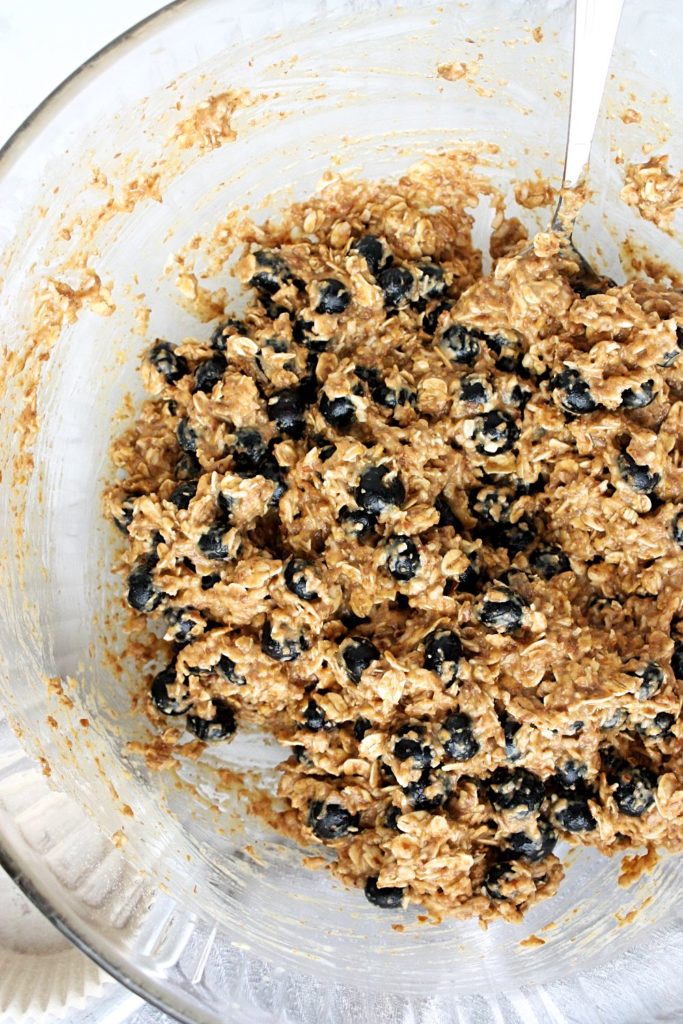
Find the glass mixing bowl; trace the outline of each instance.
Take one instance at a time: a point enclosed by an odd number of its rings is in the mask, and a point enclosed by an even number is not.
[[[107,447],[126,415],[124,397],[140,398],[137,364],[147,338],[179,339],[197,330],[196,320],[179,302],[174,278],[194,261],[205,286],[238,292],[228,274],[211,268],[191,242],[234,210],[247,210],[257,219],[313,192],[325,171],[373,177],[397,175],[429,151],[487,143],[482,170],[508,197],[510,212],[535,229],[548,213],[518,208],[512,186],[539,170],[558,181],[564,144],[572,5],[556,0],[395,5],[384,0],[194,0],[171,5],[109,46],[47,99],[5,148],[0,158],[0,295],[4,348],[0,379],[0,701],[7,717],[0,730],[0,852],[2,861],[38,905],[82,948],[122,981],[183,1020],[273,1022],[606,1020],[681,1019],[683,860],[667,857],[628,889],[617,886],[619,864],[585,849],[571,852],[566,880],[557,897],[534,908],[523,925],[497,924],[484,933],[474,922],[421,926],[413,912],[389,916],[319,873],[301,867],[301,852],[249,815],[239,792],[218,769],[254,768],[268,775],[282,755],[270,741],[251,734],[177,772],[152,770],[127,744],[144,739],[145,719],[131,711],[131,695],[148,669],[122,654],[120,581],[111,574],[115,538],[101,511],[101,491],[111,473]],[[677,45],[675,0],[643,4],[626,4],[590,175],[595,195],[582,215],[576,241],[591,260],[619,279],[645,247],[683,271],[679,236],[668,237],[618,201],[624,163],[641,159],[651,143],[680,167],[683,147],[683,82]],[[230,121],[236,137],[185,147],[177,127],[199,101],[245,89]],[[494,211],[484,202],[474,212],[477,238],[485,244]],[[452,82],[437,76],[437,65],[463,62],[468,73]],[[172,258],[184,246],[184,264]]]

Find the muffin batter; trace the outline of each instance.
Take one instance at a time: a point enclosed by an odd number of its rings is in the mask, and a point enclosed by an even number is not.
[[[257,725],[278,737],[288,755],[281,767],[282,820],[308,845],[330,847],[335,873],[381,908],[421,904],[434,917],[519,918],[534,902],[555,892],[564,872],[553,851],[559,838],[592,845],[608,854],[649,843],[675,850],[682,846],[683,512],[683,295],[636,280],[592,295],[546,235],[521,260],[503,256],[487,277],[472,242],[465,189],[420,176],[389,185],[339,184],[254,233],[236,270],[250,292],[245,313],[226,317],[208,338],[153,343],[141,368],[150,397],[113,452],[121,477],[107,495],[108,510],[125,536],[128,604],[162,627],[170,661],[149,685],[149,711],[162,727],[174,715],[196,739],[223,743],[242,725]],[[516,226],[503,222],[493,243],[520,236]]]

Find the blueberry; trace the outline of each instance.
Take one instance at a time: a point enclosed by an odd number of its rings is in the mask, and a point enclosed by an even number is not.
[[[515,871],[513,866],[507,861],[502,861],[491,866],[487,872],[483,881],[483,887],[490,898],[494,900],[503,900],[507,898],[500,885],[510,884],[514,882],[515,878]]]
[[[520,435],[520,430],[511,414],[494,410],[482,416],[477,417],[475,421],[475,436],[479,439],[475,449],[481,454],[492,457],[511,451]]]
[[[654,381],[650,379],[645,381],[634,388],[629,387],[623,390],[621,396],[621,407],[625,409],[638,409],[646,407],[654,401]]]
[[[237,672],[236,665],[234,661],[227,655],[221,655],[213,670],[220,676],[229,682],[235,685],[241,686],[246,684],[246,680],[244,676]]]
[[[354,493],[357,504],[366,511],[378,516],[392,506],[402,506],[406,497],[405,488],[398,472],[385,465],[367,467],[362,473],[358,486]]]
[[[351,636],[344,641],[341,648],[341,655],[347,674],[353,683],[358,684],[364,671],[374,662],[381,657],[380,651],[370,640],[359,636]]]
[[[504,586],[495,586],[495,588],[489,591],[481,604],[479,612],[479,620],[487,628],[502,634],[511,634],[522,628],[526,603],[522,597],[514,591]]]
[[[421,561],[417,546],[411,537],[402,535],[396,535],[389,540],[386,547],[387,551],[386,565],[393,578],[401,582],[405,582],[414,578],[420,570]]]
[[[491,400],[491,393],[484,380],[474,376],[466,376],[461,379],[460,384],[460,400],[464,403],[475,405],[483,405]]]
[[[454,528],[457,532],[461,529],[461,525],[448,500],[442,491],[435,499],[434,506],[439,515],[438,525],[440,528],[449,526]]]
[[[167,383],[173,384],[188,373],[188,365],[186,360],[183,356],[176,353],[173,346],[166,342],[157,342],[150,350],[147,357],[156,370],[166,379]]]
[[[660,712],[655,715],[653,719],[637,723],[636,730],[641,738],[645,740],[652,739],[657,739],[669,736],[673,725],[676,719],[673,714],[666,712]]]
[[[568,787],[574,786],[584,778],[586,773],[586,766],[571,759],[557,768],[557,775],[563,786]]]
[[[529,556],[529,563],[532,569],[546,581],[560,574],[570,571],[571,567],[568,558],[559,547],[551,546],[536,549]]]
[[[304,429],[305,403],[299,389],[285,388],[269,399],[267,407],[267,414],[269,419],[276,422],[278,429],[287,435],[297,440],[302,436]]]
[[[202,473],[202,468],[197,456],[193,453],[184,452],[177,461],[175,465],[175,476],[179,481],[183,481],[197,478]]]
[[[597,823],[590,810],[586,797],[580,793],[567,789],[559,792],[559,801],[553,808],[553,815],[559,827],[568,832],[575,834],[592,831],[596,828]]]
[[[600,728],[605,731],[617,729],[621,729],[626,723],[629,717],[625,708],[615,708],[600,724]]]
[[[683,642],[677,639],[674,644],[674,649],[671,660],[671,666],[674,676],[678,680],[683,679]]]
[[[657,784],[657,779],[654,773],[646,767],[634,766],[618,759],[608,770],[608,780],[614,788],[614,798],[620,812],[630,817],[641,817],[654,803],[654,794]]]
[[[486,524],[497,525],[507,522],[516,496],[513,492],[493,486],[486,486],[478,490],[470,492],[468,502],[470,509],[475,517],[481,520]]]
[[[462,713],[452,713],[444,720],[443,727],[448,734],[448,738],[443,744],[445,753],[449,758],[458,762],[468,761],[478,753],[480,746],[473,733],[469,716]]]
[[[636,696],[639,701],[644,701],[649,700],[658,694],[662,687],[664,680],[664,673],[660,666],[654,661],[649,661],[641,668],[637,669],[630,674],[634,676],[639,680],[639,684]]]
[[[195,715],[187,715],[187,729],[196,735],[198,739],[208,742],[213,742],[225,739],[233,735],[236,729],[236,722],[234,712],[228,704],[218,698],[211,701],[214,709],[214,716],[211,720]]]
[[[211,336],[211,345],[216,351],[225,352],[228,338],[236,335],[244,337],[248,337],[248,329],[243,321],[234,318],[230,318],[220,323],[214,330]]]
[[[395,805],[391,805],[385,813],[383,823],[384,827],[394,830],[398,830],[398,819],[402,814],[401,809]]]
[[[331,400],[323,390],[320,397],[320,401],[319,405],[320,411],[327,423],[336,429],[342,429],[347,427],[355,420],[356,410],[353,401],[349,398],[345,396],[337,397]]]
[[[429,767],[424,767],[418,780],[410,783],[404,787],[404,792],[414,810],[422,810],[433,812],[439,809],[445,802],[447,795],[446,787],[447,783],[447,777],[439,778],[440,786],[435,793],[433,789],[435,781]],[[426,790],[432,787],[432,795],[427,795]]]
[[[522,388],[519,384],[515,384],[510,388],[504,388],[502,395],[503,401],[507,404],[523,412],[531,397],[531,392]]]
[[[409,737],[403,737],[396,742],[393,748],[393,752],[397,759],[402,762],[412,758],[414,766],[422,769],[431,765],[432,757],[432,752],[430,746],[424,746],[418,741]]]
[[[194,392],[210,393],[218,382],[222,380],[224,374],[227,368],[227,363],[225,357],[220,353],[216,353],[214,356],[199,363],[195,370],[195,383]]]
[[[359,743],[363,739],[368,730],[371,728],[371,724],[369,720],[363,717],[359,717],[354,723],[353,732],[355,738]]]
[[[177,426],[176,431],[177,442],[180,448],[184,451],[190,453],[196,453],[197,449],[197,435],[193,428],[191,427],[187,418],[181,418]]]
[[[284,638],[280,640],[273,636],[271,622],[267,619],[263,626],[261,637],[261,649],[268,657],[281,662],[295,661],[308,646],[303,636]]]
[[[538,810],[544,798],[543,784],[540,778],[525,768],[508,769],[501,767],[496,769],[488,781],[487,786],[490,801],[497,810],[515,810],[516,816],[525,817],[529,814]]]
[[[517,554],[526,550],[533,544],[536,539],[537,533],[535,525],[524,517],[513,523],[504,523],[494,527],[490,527],[485,533],[486,538],[493,548],[505,548],[510,559],[514,558]]]
[[[169,687],[176,685],[176,666],[174,660],[154,677],[151,687],[150,695],[153,703],[158,710],[165,715],[174,716],[185,714],[192,703],[188,693],[181,697],[174,697],[169,694]]]
[[[357,831],[359,824],[359,816],[351,813],[340,804],[332,802],[324,803],[320,801],[315,801],[310,805],[308,823],[315,836],[322,840],[334,840],[344,837],[352,830]]]
[[[359,540],[365,540],[373,534],[377,525],[376,517],[363,510],[352,510],[343,505],[339,512],[340,520],[347,532],[353,535]]]
[[[474,593],[480,582],[480,574],[477,561],[476,552],[472,552],[467,555],[469,563],[467,567],[461,574],[458,579],[458,589],[465,593]]]
[[[504,711],[498,714],[503,730],[505,746],[505,753],[508,760],[514,762],[520,759],[522,755],[515,742],[515,737],[522,725]]]
[[[425,298],[435,298],[440,296],[445,290],[445,281],[443,271],[438,265],[430,262],[424,262],[417,265],[417,285],[419,295]]]
[[[234,507],[235,503],[233,497],[229,494],[223,491],[219,490],[216,499],[216,503],[221,515],[222,520],[226,528],[227,528],[231,520],[232,515],[234,511]]]
[[[316,313],[338,315],[346,310],[350,302],[351,297],[349,292],[342,282],[333,278],[328,278],[318,283],[318,299],[315,308]]]
[[[674,540],[679,547],[683,548],[683,512],[678,512],[672,522],[672,532]]]
[[[442,313],[446,312],[453,307],[453,303],[447,300],[434,305],[426,311],[422,317],[421,325],[424,332],[432,337],[435,333],[438,325],[438,321]]]
[[[188,480],[178,484],[171,493],[169,499],[179,510],[186,510],[196,494],[198,484],[198,480]]]
[[[327,723],[325,712],[313,699],[309,700],[304,712],[304,727],[312,732],[316,732],[324,729]]]
[[[149,613],[155,609],[161,602],[163,595],[155,588],[153,580],[153,570],[156,564],[156,557],[146,556],[136,562],[128,578],[128,604],[137,611]]]
[[[650,494],[656,490],[661,478],[659,473],[650,471],[647,466],[636,463],[627,451],[618,456],[617,464],[622,479],[634,490],[639,493]]]
[[[283,258],[275,253],[265,250],[259,250],[254,253],[255,261],[258,268],[248,283],[265,296],[274,296],[284,284],[292,280],[292,272]]]
[[[576,369],[565,366],[560,373],[551,378],[550,385],[551,390],[559,392],[559,403],[562,409],[571,414],[576,415],[594,412],[599,406],[591,394],[589,386]]]
[[[229,528],[229,524],[224,520],[219,520],[202,535],[200,537],[198,541],[198,548],[205,557],[212,560],[226,560],[229,556],[230,552],[229,548],[225,543],[225,535]]]
[[[482,336],[481,332],[461,324],[454,324],[441,333],[437,345],[438,349],[453,363],[467,365],[473,365],[479,356],[481,347],[480,343]]]
[[[435,672],[443,682],[446,687],[451,686],[457,678],[459,662],[462,655],[462,648],[460,640],[457,634],[451,630],[443,629],[437,629],[426,638],[423,666],[427,670]]]
[[[164,610],[164,617],[166,628],[165,638],[179,645],[185,644],[191,637],[195,630],[203,631],[203,626],[199,629],[200,623],[196,622],[191,616],[186,613],[192,610],[175,607],[170,607]]]
[[[557,841],[557,836],[551,825],[540,817],[537,823],[538,836],[532,836],[522,831],[510,834],[508,838],[509,849],[512,856],[531,863],[536,863],[545,859],[555,848]]]
[[[369,902],[378,907],[385,909],[397,909],[402,907],[404,896],[404,889],[399,887],[379,887],[377,876],[367,878],[364,889],[365,895]]]
[[[366,261],[373,276],[377,276],[380,271],[392,262],[392,257],[385,242],[374,235],[368,234],[357,239],[351,247],[351,250],[359,253]]]
[[[384,301],[387,308],[399,308],[404,306],[410,301],[415,283],[412,273],[407,268],[399,266],[388,266],[377,275],[378,284],[384,294]]]
[[[266,445],[259,431],[254,428],[241,428],[236,431],[235,441],[232,448],[232,454],[235,470],[242,475],[257,475],[259,466],[268,453]]]
[[[117,528],[124,534],[128,534],[128,528],[132,522],[134,512],[133,505],[135,500],[133,496],[127,496],[120,504],[113,516],[113,521]]]
[[[310,602],[319,600],[319,595],[314,589],[316,577],[311,563],[301,558],[292,558],[286,564],[284,570],[285,584],[290,591],[302,600]]]
[[[309,350],[316,353],[320,353],[326,350],[329,344],[329,340],[320,338],[313,334],[314,325],[313,321],[307,320],[302,317],[297,317],[294,321],[292,327],[292,333],[294,341]]]

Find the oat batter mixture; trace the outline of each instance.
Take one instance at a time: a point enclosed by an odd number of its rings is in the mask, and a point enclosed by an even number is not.
[[[284,819],[306,844],[329,847],[335,873],[384,909],[418,903],[434,916],[518,919],[534,902],[555,892],[564,872],[553,851],[559,838],[592,845],[607,853],[646,843],[680,850],[683,836],[683,621],[683,295],[637,280],[590,295],[544,238],[528,258],[499,258],[492,276],[483,277],[462,190],[419,175],[388,186],[339,185],[254,233],[237,270],[249,293],[247,312],[218,324],[210,337],[152,344],[142,368],[150,398],[113,452],[121,476],[106,501],[127,542],[124,564],[130,606],[164,626],[170,662],[150,684],[149,710],[161,726],[175,715],[201,741],[224,742],[243,724],[258,724],[288,748],[279,783]]]

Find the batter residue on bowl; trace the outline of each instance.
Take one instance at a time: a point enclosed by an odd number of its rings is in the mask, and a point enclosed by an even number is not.
[[[564,872],[553,850],[561,837],[610,853],[647,843],[680,850],[683,819],[683,774],[681,713],[683,564],[683,295],[637,280],[587,296],[574,272],[546,243],[521,260],[500,257],[491,276],[482,276],[463,191],[424,170],[394,185],[337,184],[255,235],[237,268],[250,296],[245,314],[222,321],[209,337],[153,342],[142,367],[149,398],[113,453],[122,476],[107,495],[108,509],[126,536],[128,603],[164,626],[170,661],[151,683],[149,708],[161,725],[174,715],[200,740],[225,742],[242,723],[259,725],[283,743],[280,789],[286,821],[309,847],[324,844],[334,852],[334,872],[382,908],[421,904],[434,916],[520,917],[533,903],[555,892]]]

